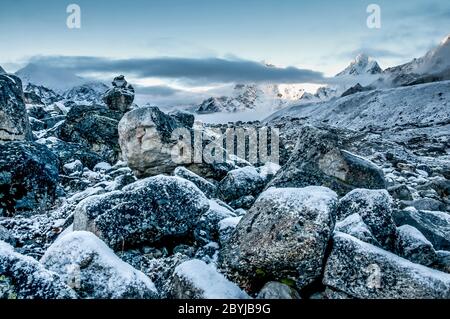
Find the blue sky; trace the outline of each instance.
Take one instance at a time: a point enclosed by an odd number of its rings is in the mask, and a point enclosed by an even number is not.
[[[134,0],[127,1],[103,0],[41,0],[0,0],[0,44],[0,65],[12,71],[37,56],[57,56],[129,59],[151,59],[165,57],[213,61],[217,59],[256,62],[264,61],[282,67],[290,67],[313,72],[322,72],[326,76],[333,75],[345,67],[358,52],[366,52],[378,60],[383,68],[405,62],[422,55],[450,32],[450,0],[404,0],[400,1],[322,0],[309,1],[289,0]],[[66,8],[71,2],[81,6],[82,28],[74,31],[66,27]],[[369,29],[366,25],[367,14],[366,9],[371,2],[381,6],[382,29]]]

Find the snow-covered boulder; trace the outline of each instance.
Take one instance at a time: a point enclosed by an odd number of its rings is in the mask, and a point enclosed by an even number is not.
[[[94,172],[102,172],[104,173],[111,169],[112,167],[109,163],[103,162],[99,162],[101,163],[96,164],[93,169]]]
[[[217,270],[212,264],[207,264],[203,261],[194,259],[183,263],[175,268],[171,291],[172,297],[176,299],[247,299],[250,297],[236,285],[228,280],[221,274]]]
[[[58,172],[58,158],[44,146],[36,143],[24,141],[16,141],[0,145],[0,216],[10,216],[23,211],[36,211],[50,207],[56,197],[56,191],[59,179]]]
[[[261,290],[257,295],[257,299],[263,299],[268,300],[281,299],[285,300],[294,299],[301,299],[301,298],[297,291],[291,287],[285,284],[277,282],[267,282]]]
[[[290,188],[284,189],[271,188],[262,193],[254,205],[239,223],[235,231],[220,252],[220,265],[230,273],[237,272],[251,283],[255,276],[262,274],[278,280],[289,278],[295,278],[299,290],[320,277],[326,248],[334,227],[335,212],[337,204],[337,195],[330,189],[312,186],[301,189]]]
[[[377,190],[355,189],[342,198],[340,199],[337,212],[337,220],[341,220],[353,214],[359,214],[364,222],[369,228],[372,234],[382,246],[389,250],[393,248],[396,234],[396,227],[392,215],[392,209],[393,203],[392,199],[386,190]]]
[[[251,166],[247,166],[242,168],[236,169],[229,172],[224,179],[222,179],[218,185],[218,189],[222,198],[227,201],[235,200],[248,195],[255,196],[259,194],[263,189],[265,185],[265,180],[255,168]]]
[[[114,79],[112,83],[113,87],[105,92],[102,98],[104,103],[107,105],[109,109],[125,113],[130,110],[131,106],[133,103],[135,95],[135,91],[133,87],[127,83],[124,76],[120,75]]]
[[[22,83],[20,79],[16,76],[8,74],[0,74],[0,144],[9,141],[13,141],[32,140],[32,132],[30,126],[26,109],[23,98]]]
[[[330,128],[317,128],[310,126],[302,126],[298,133],[298,142],[290,158],[269,184],[269,186],[280,187],[304,187],[313,185],[329,187],[340,195],[344,195],[355,188],[380,189],[386,188],[386,182],[382,170],[369,160],[351,153],[345,150],[347,141],[342,138],[343,134],[338,130]]]
[[[323,284],[345,293],[356,298],[369,299],[446,299],[450,298],[450,275],[409,261],[375,246],[363,242],[347,234],[336,232],[333,238],[333,245],[331,253],[326,263]]]
[[[394,213],[394,218],[395,222],[398,226],[407,225],[411,225],[417,229],[431,242],[435,249],[440,250],[450,250],[450,214],[443,212],[423,211],[419,211],[411,207]]]
[[[183,178],[192,182],[209,198],[215,198],[217,195],[217,186],[216,186],[210,182],[198,175],[194,173],[183,167],[177,167],[174,172],[174,175]]]
[[[415,263],[421,264],[425,266],[430,266],[437,260],[437,256],[435,251],[431,242],[426,239],[421,232],[414,227],[408,225],[404,225],[397,228],[396,253],[400,256],[409,260]]]
[[[0,241],[0,299],[75,299],[79,296],[55,273],[45,269],[38,261],[30,257],[21,255],[15,252],[12,246],[4,242]]]
[[[380,245],[371,232],[369,228],[364,222],[360,215],[357,213],[355,213],[336,223],[335,227],[335,231],[343,232],[359,239],[365,242],[378,246]]]
[[[202,215],[197,224],[194,232],[196,240],[204,244],[206,244],[211,241],[217,241],[219,238],[220,222],[227,218],[232,218],[237,217],[235,213],[217,200],[209,200],[209,209],[206,213]]]
[[[47,269],[59,274],[64,281],[68,283],[78,294],[81,298],[106,299],[153,299],[157,297],[157,292],[155,287],[151,280],[142,273],[123,261],[103,242],[93,234],[89,232],[76,231],[68,234],[58,240],[50,246],[40,261]]]
[[[145,244],[151,244],[163,241],[169,237],[181,237],[191,235],[201,216],[209,210],[208,198],[192,183],[182,178],[159,175],[154,177],[141,180],[126,186],[120,191],[89,197],[78,204],[74,213],[74,230],[86,230],[94,233],[114,249]]]

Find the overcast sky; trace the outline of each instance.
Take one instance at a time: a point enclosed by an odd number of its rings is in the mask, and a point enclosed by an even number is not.
[[[358,53],[365,52],[378,60],[383,68],[403,63],[422,55],[450,32],[450,0],[410,0],[406,1],[316,0],[312,1],[290,0],[119,0],[71,0],[0,0],[0,64],[11,73],[30,60],[79,68],[92,74],[107,71],[124,73],[128,71],[143,84],[163,85],[175,82],[195,86],[226,82],[236,76],[236,81],[320,82],[323,77],[331,76],[342,70]],[[371,2],[381,6],[381,29],[369,29],[366,24],[368,14],[365,9]],[[71,2],[81,6],[81,29],[68,29],[66,8]],[[268,71],[260,69],[263,61],[277,66]]]

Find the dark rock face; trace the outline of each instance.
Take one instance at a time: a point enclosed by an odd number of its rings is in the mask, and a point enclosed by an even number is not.
[[[388,190],[391,196],[396,199],[401,200],[411,201],[413,198],[410,189],[405,185],[395,185],[397,186],[390,187]]]
[[[356,298],[371,299],[450,299],[450,275],[411,262],[379,248],[361,241],[349,235],[338,232],[334,234],[332,250],[326,264],[323,282],[325,285]]]
[[[413,208],[408,208],[401,211],[395,212],[393,216],[396,224],[399,226],[408,225],[415,227],[432,243],[435,249],[440,250],[450,250],[450,214],[443,212],[419,211]]]
[[[170,177],[161,175],[138,181],[125,187],[120,191],[90,197],[83,201],[76,207],[74,215],[74,230],[84,230],[91,231],[103,240],[116,251],[125,247],[133,247],[145,244],[156,244],[162,241],[175,238],[193,236],[193,231],[199,219],[209,209],[209,203],[205,195],[192,183],[186,180],[175,177]]]
[[[135,92],[134,87],[128,84],[123,75],[116,77],[112,83],[113,87],[104,93],[103,102],[107,105],[109,109],[120,112],[124,113],[130,110],[130,108],[134,100]]]
[[[64,123],[60,129],[59,138],[64,141],[79,144],[87,148],[92,152],[100,156],[103,160],[112,164],[116,162],[119,156],[120,150],[118,140],[118,123],[123,113],[113,111],[101,106],[89,106],[75,105],[69,112]]]
[[[39,262],[30,257],[24,256],[14,252],[13,248],[7,244],[0,241],[0,299],[76,299],[78,296],[72,289],[68,287],[58,275],[45,269]]]
[[[342,97],[343,97],[354,94],[361,92],[368,91],[372,89],[370,88],[361,86],[358,82],[356,85],[350,88],[344,92],[341,96]]]
[[[61,140],[54,137],[50,137],[52,138],[38,140],[37,143],[44,145],[56,156],[58,157],[60,164],[60,171],[63,171],[64,164],[70,163],[77,160],[81,162],[84,166],[92,170],[95,166],[97,164],[103,161],[103,158],[99,155],[91,151],[88,147],[73,143],[66,142]]]
[[[415,263],[421,264],[425,266],[429,266],[436,262],[437,258],[437,255],[431,243],[424,237],[422,233],[415,228],[409,225],[404,225],[399,227],[397,231],[396,253],[400,256],[409,260]]]
[[[396,227],[392,215],[392,208],[393,204],[392,199],[386,190],[375,190],[357,189],[352,191],[340,200],[337,213],[337,219],[341,220],[353,214],[358,214],[369,228],[372,234],[382,246],[389,250],[393,249],[396,236]]]
[[[24,102],[21,80],[17,76],[6,74],[0,74],[0,143],[9,141],[32,140],[32,134]]]
[[[4,144],[0,144],[0,216],[7,216],[14,215],[22,211],[32,211],[45,209],[49,207],[54,201],[59,178],[58,173],[58,160],[55,155],[48,150],[45,146],[35,143],[27,142],[11,142]]]
[[[374,164],[368,160],[353,154],[344,150],[347,142],[342,140],[335,129],[320,129],[309,126],[305,126],[300,128],[298,143],[288,162],[278,173],[269,185],[276,187],[303,187],[312,185],[329,187],[340,195],[344,195],[353,189],[357,188],[376,189],[382,189],[386,188],[386,183],[383,172]]]
[[[221,267],[231,274],[237,272],[243,277],[244,285],[249,285],[252,289],[252,283],[259,279],[274,280],[281,280],[289,278],[295,278],[297,288],[301,289],[315,281],[321,274],[326,247],[334,227],[337,199],[337,195],[332,191],[326,188],[313,186],[300,189],[270,189],[262,193],[250,211],[242,218],[233,234],[220,252],[220,261]]]

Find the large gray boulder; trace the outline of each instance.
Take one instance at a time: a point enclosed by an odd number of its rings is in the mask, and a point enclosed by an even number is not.
[[[0,71],[0,143],[11,141],[33,140],[32,133],[25,105],[23,95],[22,82],[17,76],[8,74],[2,74]]]
[[[220,261],[221,267],[230,273],[238,272],[250,285],[259,276],[274,280],[281,280],[289,278],[294,278],[300,290],[320,277],[326,248],[334,227],[335,212],[337,203],[337,194],[326,188],[313,186],[300,189],[291,188],[281,189],[272,188],[262,193],[248,213],[242,218],[233,234],[220,252]]]
[[[84,230],[93,232],[115,250],[147,244],[165,243],[163,240],[184,237],[193,236],[193,231],[201,216],[209,210],[208,198],[192,183],[180,178],[160,175],[138,181],[125,187],[120,191],[89,197],[78,204],[74,213],[74,230]]]
[[[97,237],[93,233],[76,231],[68,234],[59,239],[49,247],[40,262],[48,269],[56,273],[76,291],[81,298],[106,299],[153,299],[157,297],[157,292],[155,287],[151,280],[144,274],[123,261]]]
[[[59,162],[55,155],[44,146],[36,143],[24,141],[16,141],[0,145],[0,216],[11,216],[24,211],[34,211],[39,212],[50,207],[56,197],[56,191],[59,179],[58,170]]]
[[[398,226],[407,225],[411,225],[420,231],[433,245],[436,250],[450,250],[450,214],[443,212],[421,211],[415,209],[415,208],[410,207],[394,213],[394,218],[395,222]]]
[[[348,146],[346,141],[342,140],[339,134],[332,129],[317,128],[310,126],[305,126],[300,128],[299,136],[297,144],[288,162],[282,168],[268,186],[281,187],[303,187],[312,185],[329,187],[340,195],[344,195],[355,188],[378,189],[386,189],[386,182],[382,170],[369,160],[351,153],[345,150]]]
[[[358,214],[369,228],[372,234],[382,246],[389,250],[393,249],[396,236],[396,224],[395,224],[392,216],[393,212],[392,210],[393,202],[389,194],[386,190],[377,190],[355,189],[342,198],[340,199],[337,212],[337,220],[341,220],[353,214]]]
[[[138,177],[147,176],[152,176],[164,173],[171,174],[179,164],[173,161],[172,153],[175,145],[179,142],[178,137],[171,134],[178,128],[183,127],[176,119],[162,112],[157,107],[146,107],[137,109],[127,113],[121,120],[118,127],[120,148],[121,148],[123,158]]]
[[[356,298],[368,299],[450,299],[450,275],[409,261],[375,246],[363,242],[347,234],[336,232],[333,238],[333,245],[331,253],[327,261],[323,280],[323,284]]]
[[[12,246],[4,242],[0,241],[0,299],[76,299],[78,296],[57,274],[46,269],[37,261],[30,257],[21,255],[15,252]]]
[[[120,75],[114,79],[112,83],[113,87],[105,92],[102,98],[103,102],[107,105],[109,109],[120,112],[125,113],[130,110],[135,96],[135,91],[133,86],[129,85],[124,76]]]
[[[200,260],[195,259],[193,260],[187,261],[179,265],[175,269],[171,289],[171,296],[175,299],[249,299],[249,296],[236,285],[228,280],[221,274],[217,270],[212,264],[207,264]]]

